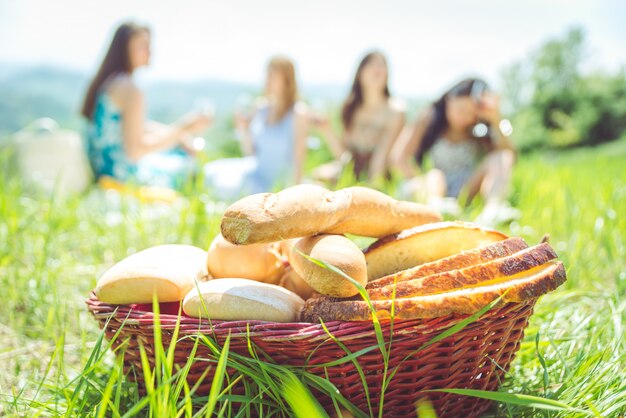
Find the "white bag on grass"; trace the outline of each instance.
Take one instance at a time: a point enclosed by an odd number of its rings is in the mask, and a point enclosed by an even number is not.
[[[22,177],[27,181],[35,184],[49,192],[56,192],[62,195],[83,192],[92,181],[92,173],[80,134],[74,131],[61,129],[54,120],[47,118],[37,120],[14,135],[14,140],[17,152],[18,166]]]

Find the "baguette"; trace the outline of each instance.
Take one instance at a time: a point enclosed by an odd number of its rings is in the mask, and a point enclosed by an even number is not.
[[[356,295],[359,291],[355,285],[342,276],[307,259],[305,255],[314,259],[322,261],[337,268],[363,286],[367,283],[367,270],[363,253],[352,241],[341,235],[320,235],[316,236],[303,238],[298,241],[292,250],[290,258],[292,268],[314,290],[322,294],[342,298]]]
[[[558,261],[550,261],[544,265],[512,276],[504,277],[482,283],[478,286],[471,286],[448,292],[420,296],[404,299],[375,301],[371,302],[379,319],[387,319],[391,317],[392,306],[394,310],[394,318],[406,319],[442,317],[449,315],[472,314],[478,311],[502,295],[501,303],[512,302],[523,302],[534,299],[560,286],[566,279],[566,273],[562,263]],[[301,315],[301,320],[305,322],[331,321],[335,320],[350,321],[369,321],[372,317],[371,311],[366,301],[335,301],[331,298],[321,297],[306,302]]]
[[[248,196],[236,202],[227,208],[222,218],[221,231],[225,239],[234,244],[245,244],[266,243],[312,235],[327,229],[338,223],[350,205],[351,196],[346,191],[331,192],[320,186],[302,184],[285,189],[278,193],[261,193]]]
[[[523,250],[511,255],[494,260],[460,269],[440,273],[378,288],[369,290],[368,293],[371,300],[380,300],[396,298],[406,298],[448,291],[458,288],[474,285],[501,277],[511,276],[542,265],[556,258],[556,254],[547,242]]]
[[[143,250],[120,261],[104,273],[97,282],[95,293],[100,301],[113,304],[152,303],[154,294],[159,302],[174,302],[182,300],[189,290],[193,288],[196,282],[207,280],[208,276],[206,265],[206,252],[199,248],[187,245],[160,245]]]
[[[322,233],[343,234],[348,233],[361,236],[380,237],[417,225],[440,220],[439,214],[429,207],[415,203],[398,201],[380,192],[362,187],[354,187],[332,192],[322,187],[313,185],[297,185],[274,194],[264,193],[248,196],[233,204],[226,210],[222,219],[221,230],[225,239],[234,244],[244,244],[265,243],[314,235]]]
[[[183,310],[187,316],[224,320],[256,320],[276,322],[295,322],[304,302],[298,295],[279,286],[254,281],[246,279],[224,278],[201,283],[186,295],[183,302]]]
[[[496,242],[486,246],[464,251],[445,258],[419,265],[369,282],[366,287],[369,290],[407,281],[447,271],[460,269],[511,255],[528,247],[527,243],[521,238],[516,237]]]
[[[413,202],[400,201],[374,189],[363,187],[352,187],[343,189],[351,194],[351,203],[341,222],[324,232],[332,234],[351,234],[379,238],[410,228],[427,223],[440,221],[441,217],[435,210],[427,206]]]
[[[463,251],[488,245],[494,242],[505,240],[507,236],[499,232],[481,227],[475,224],[456,221],[458,222],[441,222],[418,226],[380,239],[364,250],[368,271],[368,279],[371,281],[424,263],[433,261],[459,253]]]
[[[280,254],[279,243],[267,244],[239,245],[230,244],[219,233],[213,240],[207,252],[207,264],[209,273],[215,278],[239,277],[272,284],[277,284],[283,275],[287,264],[287,258]]]

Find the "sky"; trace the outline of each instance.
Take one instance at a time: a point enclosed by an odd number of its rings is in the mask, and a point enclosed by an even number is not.
[[[497,85],[498,75],[504,67],[526,56],[548,39],[563,35],[571,26],[580,25],[587,31],[590,69],[616,69],[626,64],[626,0],[482,0],[462,1],[336,0],[288,1],[270,0],[248,1],[179,0],[175,1],[141,0],[0,0],[0,62],[33,65],[46,64],[92,73],[96,69],[117,24],[129,18],[147,24],[153,29],[153,58],[150,68],[143,70],[141,77],[149,79],[190,80],[209,78],[261,84],[267,59],[274,54],[286,54],[296,61],[299,82],[307,84],[349,84],[361,56],[372,48],[384,50],[390,62],[390,84],[392,91],[401,96],[432,96],[441,92],[463,76],[478,75]]]

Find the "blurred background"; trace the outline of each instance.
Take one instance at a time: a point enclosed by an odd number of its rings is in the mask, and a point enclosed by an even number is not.
[[[238,0],[227,2],[189,0],[169,2],[111,0],[105,4],[75,0],[60,0],[54,2],[0,0],[0,138],[4,138],[40,117],[52,117],[63,127],[81,130],[79,107],[89,78],[96,70],[118,23],[130,19],[149,25],[153,32],[152,65],[136,74],[146,92],[150,117],[168,123],[190,108],[199,97],[208,97],[217,110],[217,122],[208,136],[210,147],[220,155],[237,153],[230,122],[233,108],[241,95],[261,93],[268,58],[278,52],[294,59],[304,101],[335,110],[346,95],[357,64],[364,52],[375,47],[388,54],[391,93],[407,100],[409,123],[416,111],[464,76],[483,76],[503,97],[503,113],[511,119],[515,128],[514,141],[521,150],[591,144],[612,140],[622,136],[626,125],[626,24],[626,2],[615,0],[542,1],[504,2],[495,0],[470,2],[444,1],[429,3],[406,1],[341,1],[296,2],[272,0],[260,2]]]

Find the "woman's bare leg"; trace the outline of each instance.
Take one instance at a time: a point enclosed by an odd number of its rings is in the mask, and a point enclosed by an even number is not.
[[[509,150],[498,150],[489,153],[477,171],[475,176],[468,182],[468,189],[475,194],[480,193],[483,197],[485,201],[485,205],[481,214],[477,217],[475,221],[480,224],[487,226],[494,227],[501,223],[509,222],[520,217],[519,210],[511,207],[506,201],[509,186],[513,167],[515,160],[515,156],[513,152]]]
[[[447,190],[447,186],[446,182],[445,175],[441,170],[437,169],[431,169],[426,173],[425,177],[427,194],[429,199],[434,198],[442,198],[446,196]]]
[[[515,159],[515,155],[513,151],[509,150],[497,150],[489,153],[473,175],[468,181],[464,187],[467,198],[468,205],[479,192],[485,201],[501,201],[505,200],[507,195]]]
[[[493,200],[502,200],[506,199],[508,191],[515,159],[515,155],[513,151],[509,150],[499,150],[489,153],[485,160],[485,174],[480,187],[480,193],[486,201]]]

